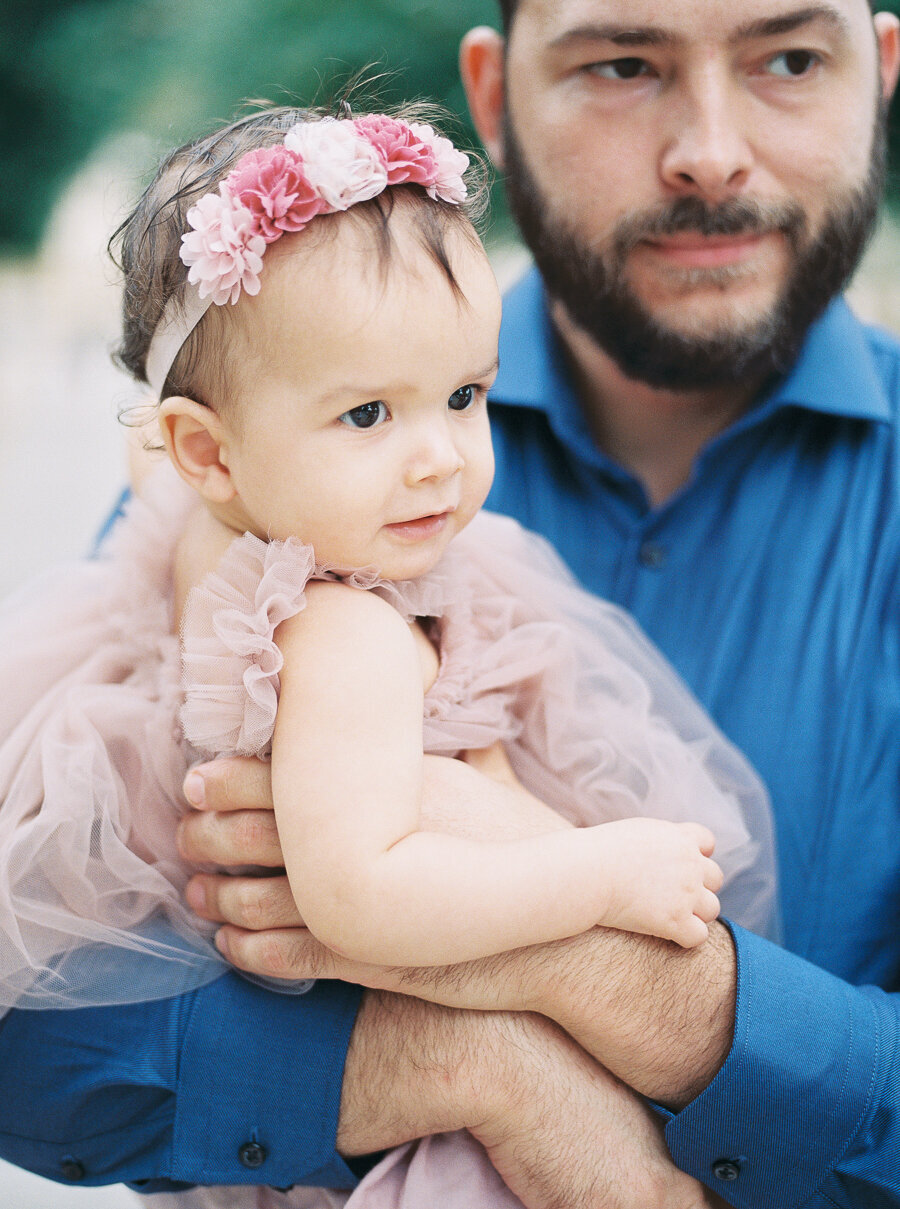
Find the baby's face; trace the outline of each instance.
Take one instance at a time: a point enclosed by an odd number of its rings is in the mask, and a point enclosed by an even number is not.
[[[448,233],[448,252],[463,295],[457,297],[439,267],[417,242],[398,206],[390,223],[395,247],[384,277],[368,229],[354,223],[343,224],[333,239],[285,239],[268,247],[260,295],[242,299],[238,340],[247,343],[249,356],[233,407],[233,439],[228,442],[228,464],[238,495],[234,523],[269,539],[296,536],[314,546],[317,559],[343,570],[372,565],[390,579],[413,578],[428,571],[484,502],[494,473],[485,395],[496,373],[500,307],[497,285],[483,251],[455,229]]]

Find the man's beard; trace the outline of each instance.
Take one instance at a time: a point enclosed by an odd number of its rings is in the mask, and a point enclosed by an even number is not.
[[[530,172],[508,117],[505,126],[506,187],[511,209],[551,295],[628,377],[662,389],[689,390],[762,382],[789,369],[797,357],[809,327],[851,278],[874,227],[885,180],[886,106],[880,104],[869,169],[864,182],[830,209],[818,234],[810,234],[807,216],[797,203],[766,203],[738,197],[713,206],[695,196],[683,197],[655,209],[637,212],[620,220],[603,250],[597,251],[553,214]],[[644,240],[674,235],[681,231],[710,236],[781,233],[787,242],[792,264],[781,295],[762,317],[710,335],[689,336],[667,328],[646,309],[627,282],[627,260],[631,250]],[[729,281],[741,277],[740,267],[694,270],[694,280],[726,289]],[[680,280],[689,288],[692,275],[681,271]]]

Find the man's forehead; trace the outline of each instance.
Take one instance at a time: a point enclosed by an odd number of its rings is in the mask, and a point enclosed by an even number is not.
[[[540,40],[549,44],[562,43],[573,36],[598,37],[631,31],[658,31],[663,38],[677,40],[717,37],[731,39],[745,33],[749,35],[782,25],[786,28],[819,22],[844,31],[862,28],[861,19],[869,20],[871,10],[866,0],[742,0],[737,4],[732,0],[563,0],[520,0],[515,21],[530,27]]]

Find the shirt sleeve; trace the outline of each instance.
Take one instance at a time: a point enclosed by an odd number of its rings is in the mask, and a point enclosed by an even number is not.
[[[334,1149],[344,1063],[361,989],[337,982],[320,982],[305,996],[278,994],[231,973],[185,996],[156,1002],[64,1011],[11,1011],[0,1024],[0,1157],[57,1181],[94,1185],[125,1182],[147,1190],[169,1190],[191,1184],[265,1184],[282,1187],[297,1183],[334,1187],[354,1187],[356,1178]]]
[[[900,997],[874,988],[856,988],[792,954],[734,926],[738,974],[735,1038],[726,1062],[706,1090],[678,1114],[667,1114],[666,1138],[676,1164],[741,1209],[836,1209],[887,1209],[900,1205],[900,1071],[897,1042],[900,1035]]]

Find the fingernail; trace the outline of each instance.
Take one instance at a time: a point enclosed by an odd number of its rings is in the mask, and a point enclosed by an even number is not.
[[[203,806],[205,803],[205,783],[203,778],[198,772],[192,772],[187,775],[183,785],[183,790],[188,802],[195,806]]]
[[[203,883],[195,878],[189,882],[185,890],[185,898],[189,906],[197,912],[203,911],[206,907],[206,898],[205,887]]]
[[[231,959],[227,936],[222,928],[215,934],[215,945],[223,956],[230,961]]]

